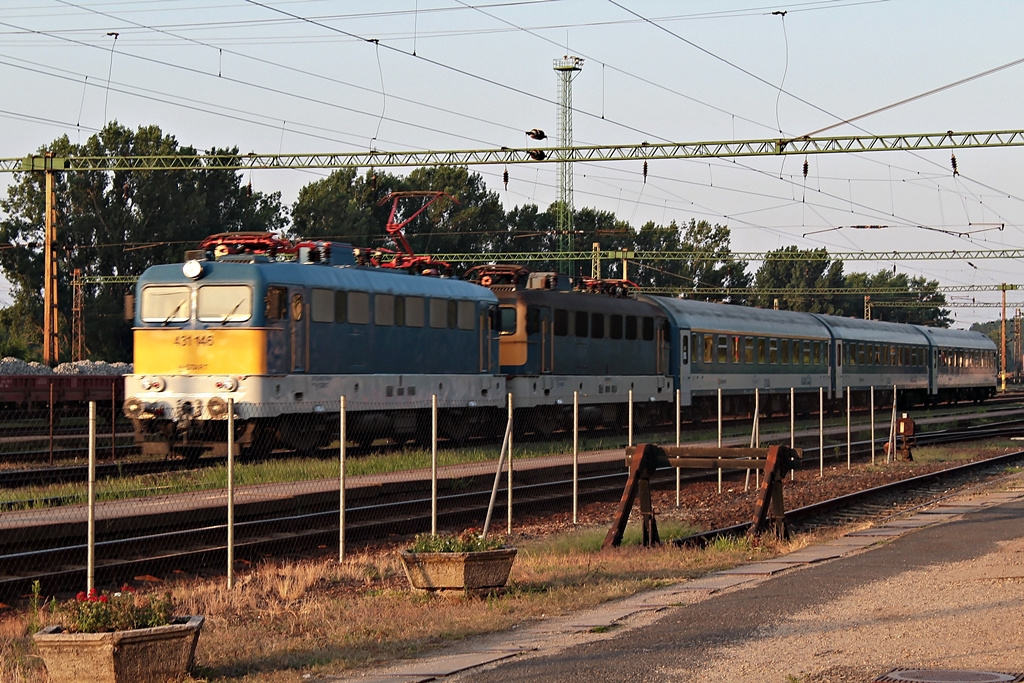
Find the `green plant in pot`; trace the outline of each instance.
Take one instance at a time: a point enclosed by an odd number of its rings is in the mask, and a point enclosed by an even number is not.
[[[407,577],[414,589],[426,591],[456,591],[485,592],[506,587],[517,550],[505,545],[505,539],[498,537],[485,537],[471,529],[459,534],[418,535],[411,546],[400,554]]]

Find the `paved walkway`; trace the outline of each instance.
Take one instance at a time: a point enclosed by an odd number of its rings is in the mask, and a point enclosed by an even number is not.
[[[320,679],[411,683],[436,680],[511,681],[678,681],[693,680],[834,683],[872,681],[890,672],[890,681],[1014,681],[1024,669],[1024,483],[1018,486],[961,497],[886,523],[767,561],[735,568],[618,601],[588,611],[525,625],[519,629],[468,640],[434,656],[399,662],[385,668]],[[980,671],[1009,673],[1005,677],[979,676]]]

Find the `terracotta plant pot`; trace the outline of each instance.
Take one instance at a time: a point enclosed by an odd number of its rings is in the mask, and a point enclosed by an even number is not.
[[[401,558],[408,578],[413,588],[428,591],[461,590],[476,591],[504,587],[507,583],[511,568],[517,552],[516,548],[500,548],[495,550],[467,552],[438,552],[416,553],[408,551],[401,551]]]
[[[59,626],[50,626],[32,636],[47,669],[51,683],[163,683],[182,680],[193,665],[196,646],[204,616],[176,617],[171,624],[156,627],[100,633],[67,633]]]

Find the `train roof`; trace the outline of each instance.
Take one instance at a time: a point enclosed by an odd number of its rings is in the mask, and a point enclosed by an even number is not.
[[[811,314],[823,322],[832,332],[836,339],[847,341],[899,344],[906,345],[925,345],[929,342],[923,335],[919,326],[910,324],[871,320],[814,313]]]
[[[931,339],[932,343],[940,347],[952,347],[992,351],[996,350],[996,345],[988,336],[976,331],[956,330],[945,328],[936,328],[917,326],[920,331]]]
[[[827,339],[830,333],[820,321],[804,313],[755,308],[746,306],[703,302],[690,300],[646,295],[642,295],[637,298],[652,303],[662,308],[683,329],[722,331],[739,334],[819,338]]]
[[[414,275],[387,269],[357,266],[331,266],[319,264],[301,264],[292,262],[202,261],[204,274],[197,282],[184,275],[181,264],[169,264],[152,266],[143,273],[138,282],[138,288],[153,284],[230,283],[243,283],[258,287],[275,284],[365,291],[411,296],[430,296],[454,299],[481,300],[496,303],[498,298],[487,288],[456,279]]]
[[[602,312],[608,314],[652,316],[664,315],[661,310],[647,302],[627,297],[614,297],[597,293],[588,293],[569,290],[564,291],[556,290],[523,289],[519,290],[500,290],[496,292],[501,303],[518,299],[523,301],[528,305],[540,305],[576,311]]]

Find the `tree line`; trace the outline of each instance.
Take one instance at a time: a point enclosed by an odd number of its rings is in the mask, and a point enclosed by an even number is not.
[[[525,204],[505,211],[496,192],[487,188],[481,176],[465,167],[425,167],[400,176],[378,169],[342,169],[302,187],[292,207],[283,206],[280,193],[255,191],[240,172],[201,168],[149,171],[75,171],[58,174],[56,186],[61,349],[69,349],[73,271],[98,280],[83,287],[87,357],[111,361],[131,359],[131,326],[123,320],[123,298],[133,285],[123,282],[102,282],[103,278],[140,275],[149,265],[182,261],[183,253],[210,234],[233,231],[272,231],[288,238],[327,239],[369,247],[393,247],[384,230],[392,206],[382,199],[394,191],[421,190],[445,192],[457,199],[436,202],[406,227],[407,238],[416,253],[478,253],[484,262],[490,254],[513,251],[541,254],[559,250],[556,208]],[[859,317],[863,314],[863,289],[881,286],[900,293],[871,297],[877,306],[893,299],[927,302],[927,308],[878,308],[885,320],[948,326],[950,319],[936,281],[889,272],[844,274],[844,262],[830,258],[825,249],[800,251],[794,245],[771,252],[752,274],[748,262],[733,257],[729,227],[700,220],[662,225],[650,221],[636,229],[610,212],[584,207],[573,213],[574,242],[582,252],[598,241],[602,250],[681,251],[706,254],[700,259],[629,263],[628,277],[640,286],[670,289],[703,300]],[[42,338],[42,298],[45,195],[41,173],[19,173],[0,204],[0,269],[12,286],[13,304],[0,311],[0,356],[39,358]],[[152,125],[132,130],[113,122],[81,144],[72,144],[66,135],[40,150],[60,156],[146,156],[197,155],[197,151]],[[849,290],[849,294],[759,294],[764,289],[817,290]],[[524,264],[535,270],[567,270],[567,264],[542,259]],[[411,200],[399,205],[398,221],[423,205]],[[620,264],[607,262],[605,277],[621,277]],[[576,265],[572,275],[590,274],[590,263]],[[209,154],[239,155],[238,148],[214,149]]]

